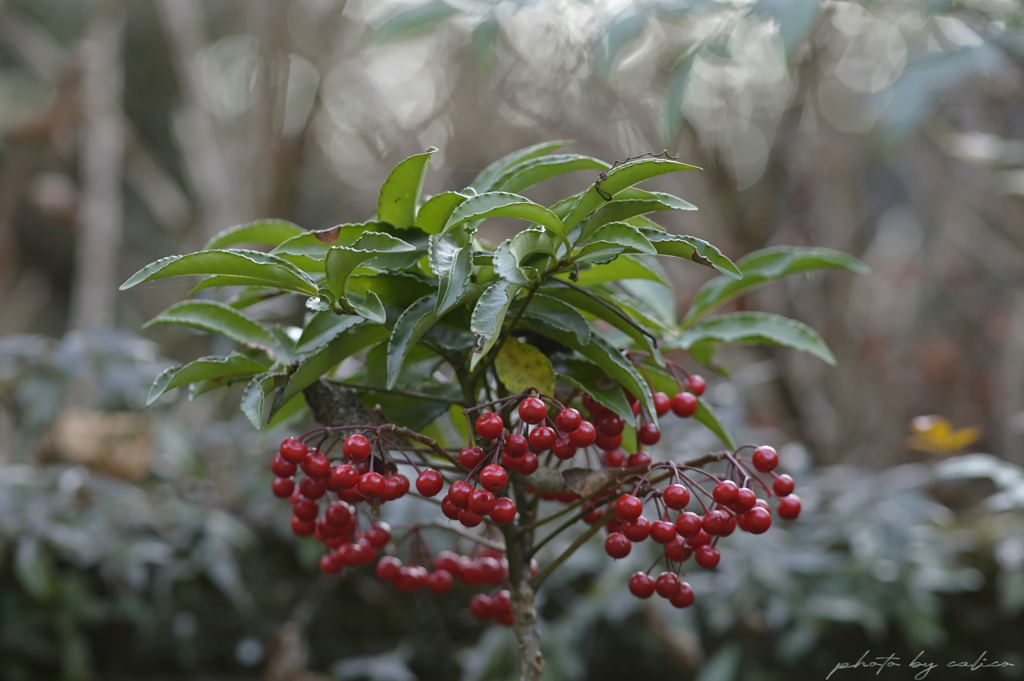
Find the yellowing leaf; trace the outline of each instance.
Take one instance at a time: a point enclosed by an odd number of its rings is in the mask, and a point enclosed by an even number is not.
[[[545,394],[553,395],[555,386],[555,374],[549,359],[535,346],[520,342],[514,338],[509,338],[502,347],[495,360],[494,366],[500,380],[511,393],[520,393],[531,387]]]
[[[961,450],[977,441],[981,434],[980,428],[974,427],[954,430],[952,424],[945,418],[933,415],[916,417],[911,421],[910,428],[913,434],[906,442],[911,449],[938,454],[951,454]]]

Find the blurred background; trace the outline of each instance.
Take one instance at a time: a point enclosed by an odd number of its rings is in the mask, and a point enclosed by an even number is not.
[[[436,145],[425,193],[463,188],[487,163],[521,146],[554,139],[576,140],[573,150],[611,161],[662,149],[704,169],[651,182],[700,206],[662,221],[671,230],[706,238],[732,258],[778,243],[832,247],[862,258],[873,270],[869,277],[835,272],[792,277],[733,304],[793,316],[817,330],[835,351],[837,368],[783,349],[743,348],[722,355],[728,374],[709,376],[711,399],[742,441],[772,443],[803,488],[802,520],[749,543],[735,536],[736,559],[692,579],[699,606],[682,613],[628,597],[624,581],[647,557],[610,563],[599,550],[583,551],[544,586],[540,608],[551,679],[673,678],[721,681],[818,676],[866,651],[973,661],[981,652],[1016,665],[933,678],[1024,678],[1024,74],[1024,10],[1017,0],[248,0],[3,0],[0,14],[0,679],[510,679],[515,666],[511,631],[475,627],[460,598],[400,597],[364,574],[334,581],[317,573],[315,549],[289,535],[287,509],[272,503],[267,462],[286,428],[257,434],[222,392],[144,406],[151,379],[169,365],[226,349],[208,336],[173,327],[140,335],[138,326],[189,291],[174,280],[119,293],[117,286],[152,259],[199,249],[216,231],[260,217],[280,217],[312,230],[367,219],[376,210],[377,188],[397,161]],[[664,456],[706,451],[715,439],[688,424],[664,440]],[[683,309],[709,270],[665,262]],[[531,199],[548,204],[594,181],[575,173],[530,190]],[[295,323],[302,310],[285,299],[248,309],[269,322]]]

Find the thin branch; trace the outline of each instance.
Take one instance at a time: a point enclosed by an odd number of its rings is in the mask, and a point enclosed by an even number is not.
[[[613,519],[618,516],[613,511],[602,518],[602,519],[581,535],[561,554],[538,575],[533,581],[533,585],[534,589],[539,589],[548,576],[594,535],[598,532]]]
[[[436,440],[405,427],[398,426],[394,424],[385,424],[380,426],[380,430],[389,431],[421,443],[427,446],[434,452],[443,457],[458,468],[461,472],[465,469],[452,454],[439,444]]]
[[[419,523],[420,526],[430,526],[449,531],[469,540],[504,553],[507,547],[502,543],[494,541],[468,531],[458,526],[447,523],[437,519]]]

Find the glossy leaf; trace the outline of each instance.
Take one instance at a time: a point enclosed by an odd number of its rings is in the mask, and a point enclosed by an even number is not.
[[[461,301],[467,290],[473,270],[472,249],[460,247],[450,238],[439,238],[435,236],[430,240],[429,263],[431,269],[438,278],[437,302],[434,315],[440,317]]]
[[[470,329],[478,339],[478,346],[471,360],[471,369],[476,367],[477,363],[488,353],[498,338],[501,328],[510,305],[520,287],[516,284],[503,280],[499,280],[484,290],[477,302],[472,314]]]
[[[222,231],[213,237],[205,246],[203,250],[219,249],[238,244],[259,244],[275,246],[290,238],[306,232],[302,228],[288,221],[276,219],[257,221],[235,227]]]
[[[541,157],[520,162],[507,169],[503,174],[494,181],[494,189],[498,191],[518,193],[548,179],[567,173],[583,170],[605,170],[610,167],[607,163],[591,157],[574,154],[561,154]]]
[[[552,296],[537,293],[531,299],[524,314],[531,318],[547,322],[555,326],[562,326],[575,334],[579,343],[584,344],[590,341],[591,329],[586,319],[575,307]]]
[[[274,389],[286,379],[286,374],[282,373],[266,372],[254,376],[246,385],[243,391],[240,402],[240,409],[254,427],[258,429],[262,428],[266,399]]]
[[[373,274],[359,274],[350,276],[347,286],[348,292],[353,295],[366,295],[371,292],[378,296],[386,307],[404,310],[413,302],[434,290],[435,286],[423,277],[407,272],[384,272]]]
[[[383,254],[416,250],[413,246],[398,238],[379,232],[366,232],[350,246],[331,246],[325,260],[326,281],[332,293],[339,299],[344,298],[348,278],[357,267],[369,260]]]
[[[399,163],[391,172],[381,188],[378,200],[377,218],[400,228],[413,227],[420,193],[427,168],[432,154],[439,150],[431,146],[425,153],[414,155]]]
[[[822,248],[802,248],[782,246],[760,250],[745,257],[736,264],[744,277],[739,281],[719,276],[707,282],[698,290],[682,324],[683,328],[692,325],[697,319],[723,304],[764,284],[787,275],[811,270],[843,268],[859,274],[868,273],[868,267],[855,258],[838,251]]]
[[[632,409],[620,385],[603,370],[591,361],[568,355],[558,354],[551,359],[558,379],[593,396],[601,405],[615,412],[628,422],[633,418]]]
[[[371,291],[361,300],[356,300],[353,296],[348,298],[349,303],[357,315],[369,321],[379,324],[385,324],[387,317],[384,307],[379,297]]]
[[[625,198],[621,197],[629,190],[623,190],[614,200],[607,202],[596,209],[592,215],[574,229],[570,235],[570,240],[575,244],[590,238],[594,231],[606,224],[622,221],[651,212],[670,210],[696,210],[695,206],[673,195],[653,192],[642,192],[650,196],[642,198]]]
[[[434,314],[437,298],[436,294],[431,294],[416,301],[405,310],[397,321],[388,342],[387,367],[387,388],[391,389],[397,381],[406,358],[411,348],[438,319]]]
[[[669,256],[688,259],[699,264],[713,267],[730,279],[741,279],[743,275],[735,264],[720,252],[716,247],[701,239],[691,236],[670,234],[659,228],[649,228],[640,228],[641,233],[649,239],[659,255]]]
[[[492,217],[510,217],[522,219],[542,225],[564,240],[567,233],[560,219],[547,208],[516,194],[501,192],[489,192],[468,199],[456,208],[450,217],[443,231],[444,234],[465,223]]]
[[[616,246],[623,248],[627,252],[637,252],[652,255],[658,253],[650,240],[635,227],[623,222],[614,222],[602,226],[592,234],[586,246],[580,251],[579,255],[585,255],[592,252]]]
[[[437,418],[448,411],[450,406],[448,402],[379,391],[367,391],[362,394],[363,403],[369,412],[379,403],[388,421],[421,432]],[[449,383],[427,382],[416,386],[417,392],[452,399],[461,398],[461,391],[457,385]]]
[[[751,344],[770,345],[794,349],[811,354],[831,365],[835,365],[835,358],[825,343],[814,330],[798,321],[777,315],[759,312],[741,312],[718,316],[702,321],[688,328],[674,341],[667,346],[687,350],[698,343],[714,342],[733,344]]]
[[[279,344],[270,331],[251,318],[229,306],[220,302],[203,300],[189,300],[175,304],[143,325],[143,329],[158,325],[169,324],[176,324],[188,326],[223,335],[241,344],[258,349],[274,351],[279,348]]]
[[[578,285],[584,285],[611,282],[627,279],[648,279],[662,284],[671,289],[670,283],[664,271],[658,263],[650,257],[639,254],[625,254],[606,264],[597,265],[586,269],[581,269],[577,281]],[[568,278],[568,274],[560,274],[558,278]]]
[[[361,317],[354,315],[339,315],[328,309],[315,314],[309,319],[296,343],[296,352],[310,352],[324,346],[340,333],[364,321]]]
[[[241,354],[233,353],[227,357],[211,356],[198,359],[183,366],[170,368],[161,373],[154,382],[147,397],[147,407],[168,391],[199,381],[210,381],[222,384],[229,379],[250,376],[265,371],[269,365]]]
[[[292,264],[276,256],[255,251],[241,250],[210,250],[186,255],[172,256],[158,260],[142,269],[121,285],[120,290],[125,290],[145,282],[168,277],[190,275],[226,275],[248,279],[248,285],[260,285],[310,295],[317,295],[317,286],[311,279]]]
[[[502,345],[495,358],[494,366],[496,374],[509,392],[513,394],[523,392],[528,388],[534,388],[542,393],[550,395],[554,394],[555,382],[555,374],[550,361],[539,349],[528,343],[521,342],[510,336]]]
[[[535,268],[524,266],[524,262],[535,254],[542,254],[553,258],[555,254],[555,245],[549,233],[538,229],[528,229],[521,232],[511,239],[502,242],[493,254],[493,265],[495,273],[500,277],[515,284],[524,285],[537,278],[538,273]]]
[[[419,228],[428,234],[439,234],[444,228],[453,211],[470,197],[458,192],[445,192],[430,198],[420,206],[415,219],[415,226]]]
[[[484,192],[493,189],[494,180],[510,167],[523,161],[539,157],[557,149],[574,144],[573,140],[562,140],[538,144],[515,151],[489,164],[474,180],[470,186],[478,192]]]
[[[340,362],[368,347],[387,338],[389,333],[386,327],[366,321],[360,320],[360,322],[352,325],[339,333],[326,345],[304,359],[291,375],[283,389],[282,404],[285,404],[322,376],[328,375]]]
[[[297,259],[305,259],[315,262],[324,260],[331,246],[352,246],[364,233],[380,231],[385,227],[385,223],[373,221],[363,223],[347,224],[338,225],[327,229],[306,232],[282,242],[271,253],[293,262]],[[321,264],[320,271],[324,269]]]
[[[629,314],[620,307],[617,302],[602,295],[608,306],[581,291],[559,285],[550,285],[542,288],[544,295],[558,299],[596,318],[604,321],[626,334],[637,344],[644,349],[653,350],[650,339],[638,330],[636,326],[646,329],[654,335],[659,330],[650,328],[648,321],[644,316]],[[622,316],[632,319],[636,325],[628,323]],[[616,310],[621,314],[616,314]]]

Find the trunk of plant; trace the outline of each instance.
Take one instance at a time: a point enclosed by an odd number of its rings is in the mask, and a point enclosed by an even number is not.
[[[532,532],[524,536],[518,536],[512,525],[503,527],[506,546],[506,555],[509,565],[509,586],[514,620],[513,628],[517,641],[520,681],[542,681],[545,663],[540,647],[540,639],[534,589],[530,583],[530,560],[528,556],[529,547],[532,543]]]

